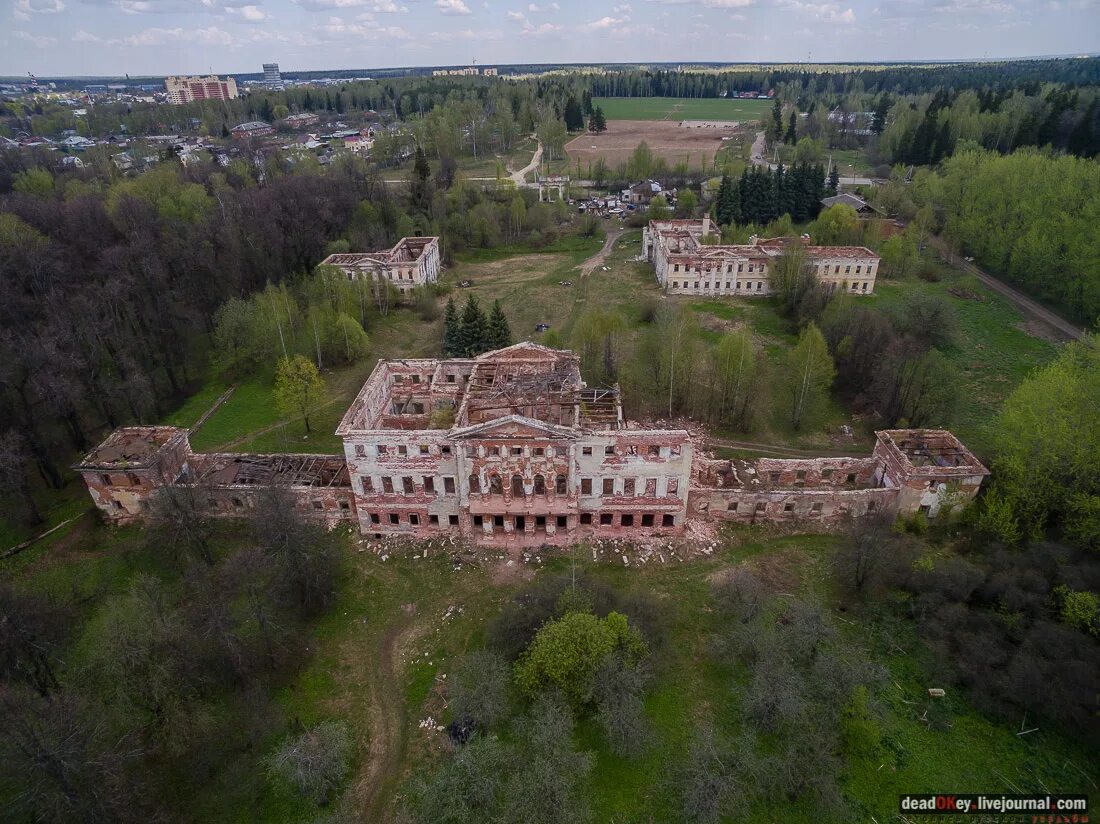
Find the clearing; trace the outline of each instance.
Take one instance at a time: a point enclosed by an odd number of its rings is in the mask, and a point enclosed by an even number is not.
[[[661,97],[633,98],[593,98],[592,105],[601,107],[610,126],[610,121],[637,120],[713,120],[742,121],[759,120],[770,112],[774,104],[772,100],[717,98],[665,98]]]
[[[639,143],[645,140],[655,157],[663,158],[670,166],[685,161],[690,168],[706,168],[710,166],[716,153],[727,146],[729,141],[723,138],[733,138],[742,132],[737,123],[731,122],[726,126],[715,123],[705,127],[683,127],[678,120],[619,120],[608,122],[608,130],[598,135],[589,132],[583,133],[566,144],[566,151],[572,163],[588,164],[600,157],[612,168],[626,161]]]

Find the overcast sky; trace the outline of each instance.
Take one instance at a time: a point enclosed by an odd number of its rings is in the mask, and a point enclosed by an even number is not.
[[[854,61],[1004,57],[1085,52],[1100,50],[1100,0],[783,0],[641,0],[590,2],[567,0],[527,3],[516,0],[0,0],[8,5],[0,31],[0,75],[102,75],[261,71],[262,62],[277,62],[286,70],[461,64],[476,59],[479,65],[525,62],[752,61]]]

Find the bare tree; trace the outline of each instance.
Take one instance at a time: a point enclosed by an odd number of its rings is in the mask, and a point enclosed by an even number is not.
[[[171,485],[160,488],[151,501],[146,536],[150,546],[156,549],[171,548],[179,555],[197,557],[209,565],[215,564],[211,542],[213,525],[206,506],[206,492],[199,487],[188,485]]]
[[[328,804],[346,776],[354,750],[354,743],[347,725],[337,721],[325,721],[301,735],[287,741],[269,758],[268,769],[270,774],[290,784],[301,793],[322,805]]]

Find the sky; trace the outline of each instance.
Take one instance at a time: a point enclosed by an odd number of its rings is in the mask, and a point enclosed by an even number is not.
[[[670,61],[801,62],[962,59],[1084,53],[1100,51],[1100,0],[687,0],[540,0],[534,3],[517,0],[0,0],[8,5],[0,23],[0,75],[153,75],[260,71],[263,62],[277,62],[285,70],[477,64]]]

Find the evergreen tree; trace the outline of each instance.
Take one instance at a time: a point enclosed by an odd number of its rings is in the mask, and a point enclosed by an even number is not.
[[[728,177],[724,175],[720,184],[715,203],[714,216],[716,222],[721,226],[739,222],[740,218],[740,203],[739,186]]]
[[[274,119],[272,107],[269,100],[265,98],[260,108],[259,113],[260,119],[266,122],[270,122]]]
[[[775,144],[783,134],[782,109],[780,101],[777,98],[774,102],[772,117],[772,121],[767,130],[768,143]]]
[[[457,307],[453,297],[449,297],[446,306],[444,316],[444,331],[442,344],[443,354],[449,357],[455,357],[461,355],[461,330]]]
[[[564,111],[564,119],[567,130],[572,131],[582,130],[584,126],[584,120],[581,108],[574,97],[570,96],[566,103]]]
[[[313,111],[315,103],[311,94],[308,88],[303,99],[302,108],[308,111]]]
[[[589,126],[590,130],[598,134],[607,130],[606,118],[601,107],[597,106],[591,115]]]
[[[227,126],[224,122],[222,125],[222,138],[230,138],[230,132]]]
[[[829,196],[835,196],[839,190],[839,175],[837,166],[833,165],[830,170],[827,189]]]
[[[473,357],[487,350],[487,339],[486,318],[475,296],[470,295],[467,299],[463,312],[459,329],[459,344],[460,354],[465,357]]]
[[[793,145],[797,142],[797,113],[793,110],[790,116],[788,125],[784,140],[785,143]]]
[[[871,127],[872,131],[877,135],[881,135],[885,128],[887,116],[890,104],[889,96],[882,93],[873,111],[873,117]]]
[[[506,317],[499,300],[494,301],[487,323],[486,334],[486,344],[487,350],[495,350],[509,346],[512,342],[512,334]]]
[[[429,180],[430,176],[430,167],[422,147],[418,146],[416,151],[414,163],[413,176],[411,183],[411,197],[413,206],[426,213],[431,203],[431,193]]]

